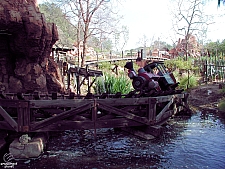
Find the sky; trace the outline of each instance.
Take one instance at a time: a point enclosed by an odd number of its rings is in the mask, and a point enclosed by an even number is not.
[[[172,21],[173,17],[172,17],[170,8],[172,4],[170,0],[165,0],[161,1],[157,0],[127,0],[123,5],[124,24],[129,27],[129,32],[130,38],[127,47],[129,48],[133,48],[137,47],[137,43],[142,36],[145,35],[150,39],[149,42],[150,44],[152,40],[157,40],[164,41],[172,45],[172,38],[174,42],[179,39],[174,39],[179,37],[179,35],[174,36],[174,31],[172,28]],[[207,15],[213,14],[214,18],[213,21],[214,23],[209,25],[208,27],[207,40],[211,39],[213,41],[217,41],[217,39],[221,40],[225,39],[225,17],[218,17],[216,16],[222,13],[225,15],[225,6],[221,5],[218,9],[217,5],[218,1],[216,0],[206,0],[207,2],[204,11]],[[180,37],[181,39],[185,37]]]
[[[130,49],[134,48],[139,47],[138,41],[145,35],[149,40],[147,46],[151,46],[149,44],[156,40],[164,41],[172,45],[172,41],[176,41],[180,38],[185,38],[177,36],[179,35],[174,35],[174,31],[172,29],[172,21],[173,19],[171,15],[171,8],[173,8],[171,2],[172,0],[162,0],[164,1],[156,0],[120,0],[121,3],[120,8],[120,14],[123,15],[122,25],[127,26],[129,30],[129,39],[125,48],[126,49]],[[213,24],[208,25],[207,40],[218,41],[216,40],[221,40],[225,39],[225,32],[224,30],[225,26],[225,5],[221,4],[221,5],[218,9],[217,5],[218,1],[216,0],[206,0],[206,5],[204,9],[204,12],[209,15],[212,14],[214,17]],[[224,13],[224,17],[218,17],[216,16]],[[38,0],[38,3],[41,3],[47,0]]]

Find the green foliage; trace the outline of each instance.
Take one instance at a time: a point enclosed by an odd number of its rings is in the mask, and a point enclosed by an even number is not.
[[[45,17],[47,22],[54,23],[57,25],[58,32],[59,36],[59,41],[57,41],[57,44],[59,44],[62,46],[72,47],[73,43],[74,44],[76,37],[75,39],[76,28],[73,26],[68,18],[65,17],[65,15],[60,7],[53,3],[46,2],[44,3],[39,5],[39,8],[42,13],[44,13]]]
[[[101,62],[100,64],[99,62],[98,68],[102,70],[110,70],[112,65],[110,62]]]
[[[223,112],[225,112],[225,99],[224,99],[220,101],[218,105],[218,109]]]
[[[198,82],[197,77],[196,77],[193,75],[188,78],[188,76],[186,75],[181,77],[179,83],[180,81],[179,88],[183,89],[192,88],[198,85]]]
[[[164,63],[166,67],[172,70],[178,69],[183,70],[197,70],[198,68],[199,67],[194,67],[192,63],[194,61],[191,59],[187,59],[189,60],[185,61],[181,58],[179,56],[179,58],[168,60],[167,59]]]
[[[207,49],[207,50],[210,54],[211,57],[216,56],[224,56],[225,48],[225,39],[221,42],[218,41],[214,42],[210,42],[205,45],[204,48]]]
[[[130,92],[132,88],[131,82],[127,76],[123,75],[115,76],[117,75],[111,74],[108,73],[104,74],[103,78],[98,78],[96,83],[96,87],[95,85],[94,90],[96,94],[100,94],[105,93],[105,92],[110,94],[114,94],[118,92],[121,92],[121,94],[126,94]]]

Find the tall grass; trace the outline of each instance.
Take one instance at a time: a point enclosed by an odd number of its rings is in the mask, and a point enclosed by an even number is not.
[[[100,94],[105,93],[114,94],[118,92],[121,92],[121,94],[125,94],[129,93],[132,89],[132,82],[127,76],[123,74],[117,75],[107,73],[106,72],[102,78],[98,78],[96,82],[96,86],[94,88],[95,94]]]
[[[189,77],[186,75],[180,78],[180,80],[179,88],[180,88],[184,89],[196,87],[198,85],[198,81],[197,77],[193,75]]]
[[[192,88],[198,86],[199,82],[198,84],[198,77],[191,71],[189,71],[189,77],[187,73],[180,74],[179,71],[180,70],[176,70],[172,72],[174,73],[173,74],[176,80],[176,81],[180,83],[179,86],[180,89],[184,89],[186,90],[188,88]]]

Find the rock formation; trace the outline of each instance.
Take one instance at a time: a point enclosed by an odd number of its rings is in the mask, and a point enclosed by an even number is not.
[[[53,44],[58,40],[57,26],[53,23],[47,23],[43,14],[39,10],[37,6],[37,0],[1,0],[0,5],[0,91],[9,92],[20,92],[27,93],[36,91],[45,92],[59,92],[63,90],[62,79],[60,71],[57,65],[50,56]]]

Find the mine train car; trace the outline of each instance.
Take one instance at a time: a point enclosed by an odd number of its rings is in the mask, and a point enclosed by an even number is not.
[[[150,63],[146,65],[142,68],[139,68],[138,72],[136,73],[133,68],[133,62],[131,61],[132,62],[127,62],[125,66],[124,67],[128,69],[128,75],[132,80],[132,84],[134,89],[133,93],[137,93],[138,91],[138,97],[143,96],[148,96],[146,97],[152,96],[156,96],[173,94],[177,94],[181,93],[184,89],[179,90],[175,89],[177,88],[179,84],[176,80],[172,72],[167,71],[166,66],[165,68],[164,62],[159,61],[155,61]]]

